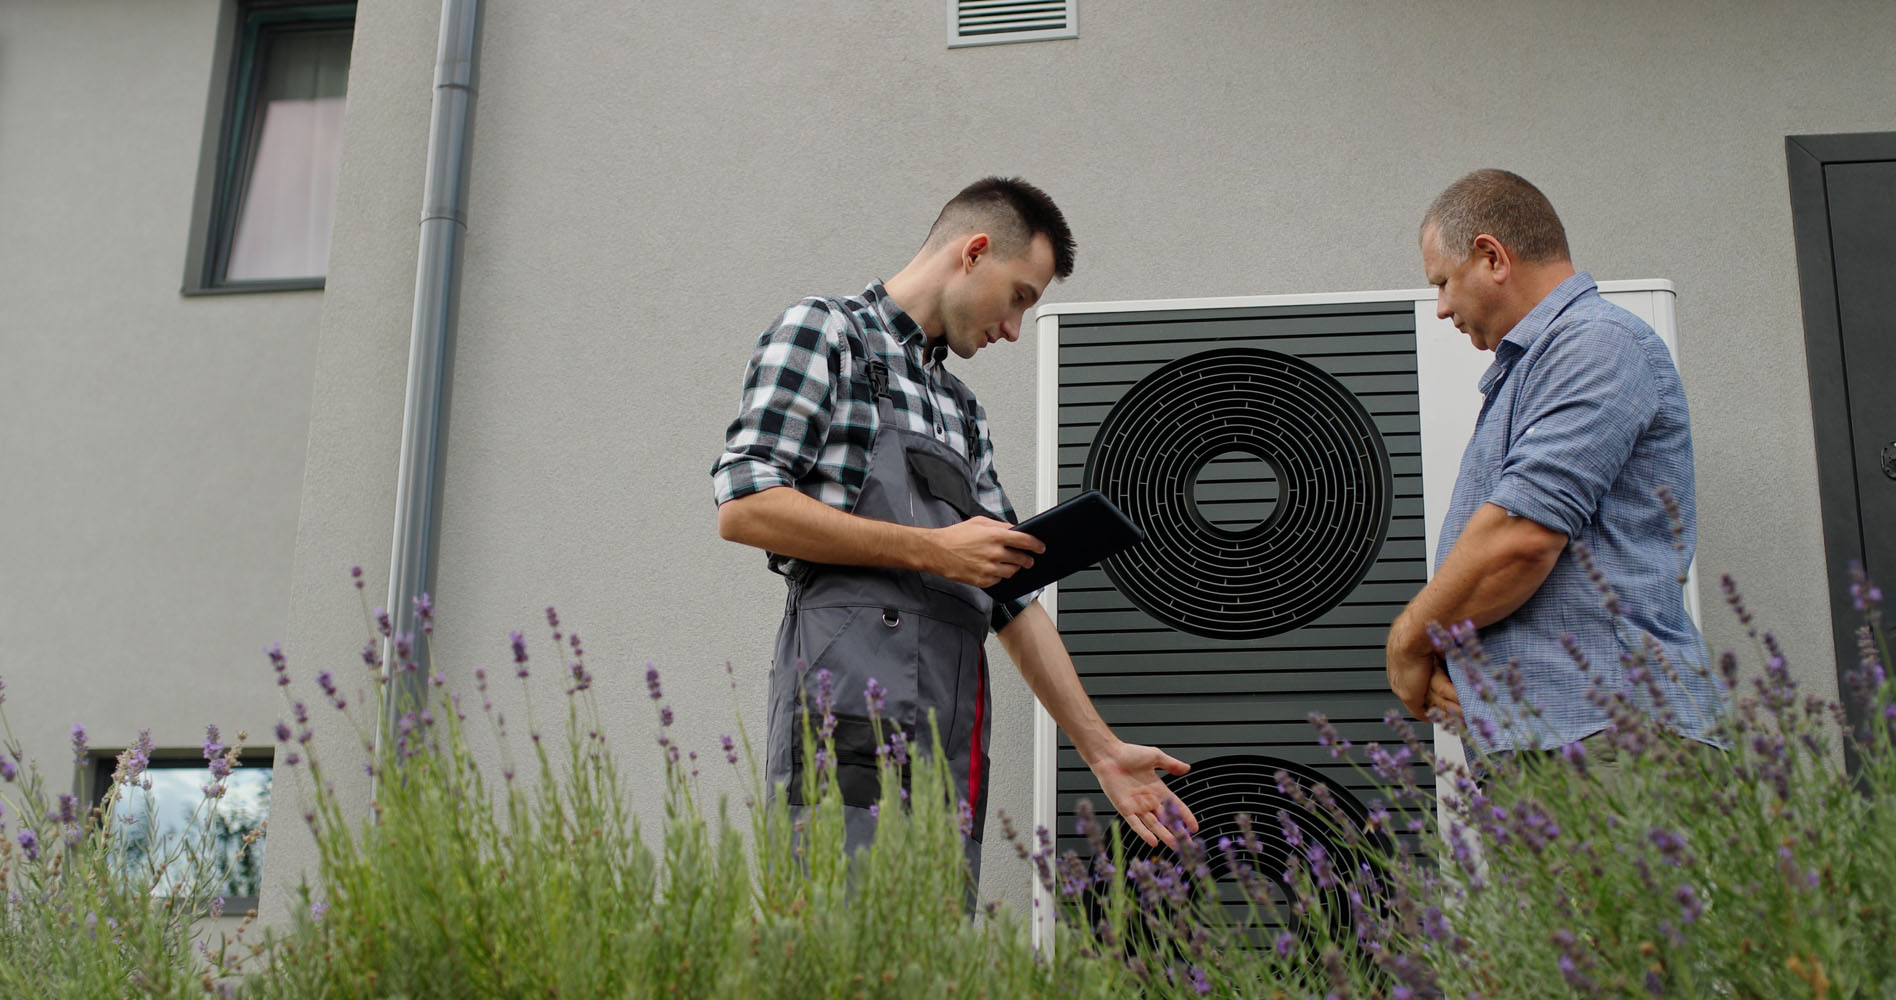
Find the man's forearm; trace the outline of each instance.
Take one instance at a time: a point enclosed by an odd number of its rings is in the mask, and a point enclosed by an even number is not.
[[[1529,600],[1547,578],[1567,543],[1566,536],[1526,518],[1512,516],[1499,507],[1488,503],[1477,511],[1436,574],[1398,618],[1391,630],[1390,647],[1417,654],[1432,651],[1426,628],[1432,622],[1447,625],[1470,621],[1480,628],[1505,618]]]
[[[718,509],[718,526],[721,537],[788,557],[826,564],[913,570],[926,569],[926,530],[849,514],[788,487],[776,487],[725,502]]]
[[[1036,697],[1070,739],[1083,760],[1091,764],[1116,738],[1096,710],[1081,684],[1072,661],[1054,624],[1038,601],[1033,601],[998,634],[1003,646]]]

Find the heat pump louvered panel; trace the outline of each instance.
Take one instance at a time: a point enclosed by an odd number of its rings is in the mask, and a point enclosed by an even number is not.
[[[1147,482],[1128,489],[1170,495],[1182,532],[1237,548],[1268,533],[1283,504],[1300,490],[1306,504],[1317,494],[1380,492],[1385,526],[1366,565],[1344,565],[1359,543],[1352,535],[1309,548],[1309,557],[1295,564],[1269,563],[1270,552],[1293,542],[1281,536],[1258,548],[1265,571],[1311,577],[1303,581],[1252,580],[1237,589],[1279,586],[1286,593],[1324,589],[1324,572],[1354,573],[1354,584],[1316,594],[1301,623],[1256,635],[1268,626],[1245,629],[1241,613],[1209,624],[1132,597],[1112,577],[1128,575],[1123,567],[1088,569],[1065,579],[1058,588],[1059,626],[1094,703],[1121,738],[1159,746],[1187,761],[1246,755],[1274,757],[1311,767],[1364,801],[1383,797],[1348,762],[1334,760],[1316,744],[1308,713],[1323,712],[1355,743],[1391,740],[1381,717],[1396,704],[1384,677],[1383,648],[1388,625],[1426,581],[1414,302],[1378,303],[1062,315],[1058,326],[1057,501],[1088,488],[1087,468],[1116,409],[1155,374],[1193,359],[1291,371],[1290,381],[1340,388],[1359,409],[1354,417],[1336,400],[1308,405],[1331,414],[1320,427],[1293,412],[1296,435],[1331,439],[1316,451],[1354,448],[1349,423],[1361,418],[1378,438],[1387,479],[1379,483],[1295,482],[1325,475],[1322,468],[1376,470],[1371,456],[1318,457],[1287,476],[1270,455],[1224,451],[1182,486],[1172,453],[1196,440],[1154,427],[1153,475],[1172,478],[1161,489]],[[1062,734],[1057,755],[1057,828],[1061,849],[1087,850],[1074,836],[1073,811],[1081,797],[1105,810],[1096,781]],[[1231,403],[1235,423],[1256,425],[1282,407],[1263,397],[1284,390],[1265,373],[1251,400]],[[1202,426],[1198,434],[1225,434],[1216,415],[1184,416]],[[1337,531],[1340,518],[1317,518],[1304,531]],[[1196,515],[1177,512],[1180,490],[1189,493]],[[1176,540],[1157,559],[1179,559]]]

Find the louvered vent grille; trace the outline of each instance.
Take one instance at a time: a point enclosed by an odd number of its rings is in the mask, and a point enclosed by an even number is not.
[[[1307,714],[1322,711],[1356,745],[1392,739],[1382,715],[1397,704],[1384,675],[1384,642],[1389,624],[1426,580],[1414,303],[1407,301],[1063,315],[1059,324],[1057,502],[1092,486],[1112,485],[1157,527],[1177,528],[1153,567],[1135,567],[1132,559],[1075,573],[1058,585],[1058,625],[1096,708],[1122,739],[1159,746],[1190,763],[1237,755],[1309,768],[1361,803],[1388,796],[1347,761],[1333,759],[1318,745]],[[1063,733],[1058,744],[1056,826],[1059,849],[1090,850],[1072,824],[1078,799],[1088,798],[1108,813],[1095,780]],[[1207,384],[1171,386],[1174,376],[1216,376]],[[1160,514],[1140,504],[1163,500]]]
[[[1076,0],[950,0],[948,11],[948,45],[953,47],[1077,37],[1074,8]]]

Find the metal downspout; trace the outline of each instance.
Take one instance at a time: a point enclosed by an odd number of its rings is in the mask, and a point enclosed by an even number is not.
[[[393,739],[401,712],[424,704],[430,661],[426,635],[420,634],[413,616],[415,598],[432,591],[445,435],[447,376],[457,321],[463,241],[466,229],[467,181],[481,15],[481,0],[443,0],[434,86],[396,500],[388,610],[397,636],[408,633],[420,671],[401,672],[392,639],[383,644],[384,670],[390,671],[384,717],[377,740]]]

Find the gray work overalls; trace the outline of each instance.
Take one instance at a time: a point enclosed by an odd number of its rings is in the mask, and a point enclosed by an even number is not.
[[[880,717],[884,742],[897,725],[907,734],[912,754],[929,752],[929,712],[933,710],[957,799],[968,802],[973,824],[963,846],[977,880],[986,805],[990,711],[985,646],[993,601],[979,588],[922,572],[824,565],[773,558],[772,565],[788,579],[788,599],[775,650],[768,705],[767,775],[773,787],[783,783],[792,808],[803,805],[802,713],[807,707],[811,732],[819,730],[817,672],[830,671],[837,779],[845,804],[846,845],[851,852],[873,840],[875,821],[868,809],[879,797],[875,739],[864,690],[872,677],[887,691]],[[983,513],[976,501],[975,479],[969,460],[933,437],[901,428],[887,389],[888,371],[877,352],[868,348],[855,357],[848,377],[865,380],[877,398],[879,421],[854,515],[926,528],[946,527]],[[957,381],[949,381],[967,421],[966,441],[974,442],[974,401]],[[865,322],[834,301],[858,332]]]

